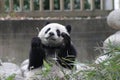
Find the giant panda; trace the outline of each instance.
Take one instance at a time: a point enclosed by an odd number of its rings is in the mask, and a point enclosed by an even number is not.
[[[29,57],[29,61],[28,70],[30,70],[38,68],[43,66],[43,61],[46,60],[47,62],[48,58],[54,58],[56,59],[56,63],[57,63],[61,66],[65,68],[72,70],[74,66],[74,62],[76,58],[77,53],[75,48],[71,40],[70,34],[71,32],[71,26],[69,25],[65,26],[58,23],[47,23],[39,32],[37,37],[33,37],[31,41],[31,47]]]

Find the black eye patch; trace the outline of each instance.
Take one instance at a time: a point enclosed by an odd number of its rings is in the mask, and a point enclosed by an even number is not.
[[[60,30],[57,29],[56,31],[58,36],[60,36]]]
[[[52,28],[48,28],[45,32],[45,35],[50,29]]]

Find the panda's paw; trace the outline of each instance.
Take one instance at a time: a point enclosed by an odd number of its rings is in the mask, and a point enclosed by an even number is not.
[[[71,42],[71,40],[70,36],[65,33],[62,33],[61,36],[63,37],[65,46],[70,46]]]
[[[31,42],[31,46],[34,47],[41,47],[41,41],[39,37],[33,37]]]

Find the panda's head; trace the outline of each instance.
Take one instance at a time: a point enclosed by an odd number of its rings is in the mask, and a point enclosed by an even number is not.
[[[63,37],[60,35],[63,33],[67,33],[65,34],[70,35],[71,30],[71,26],[69,25],[65,26],[57,23],[50,23],[48,24],[42,28],[38,35],[38,36],[41,40],[43,45],[44,44],[46,46],[57,47],[55,46],[60,46],[63,42]]]

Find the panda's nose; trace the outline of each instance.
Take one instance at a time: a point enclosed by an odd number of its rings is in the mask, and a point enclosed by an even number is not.
[[[52,32],[49,33],[50,36],[54,36],[54,33]]]

